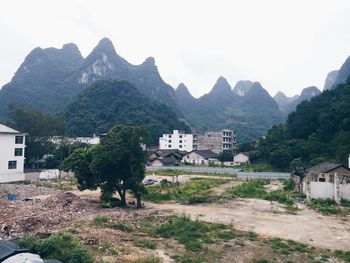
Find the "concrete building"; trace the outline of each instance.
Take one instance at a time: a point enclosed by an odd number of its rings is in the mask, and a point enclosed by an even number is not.
[[[245,165],[250,163],[249,154],[250,153],[241,152],[243,153],[240,153],[234,156],[233,161],[234,165]]]
[[[218,159],[218,154],[217,154],[210,150],[195,150],[191,152],[186,154],[182,157],[181,163],[190,164],[203,166],[216,165],[220,165],[221,162]]]
[[[166,150],[164,149],[178,150],[183,151],[190,152],[195,149],[196,145],[196,138],[197,137],[192,134],[187,134],[179,132],[179,130],[173,130],[173,134],[163,134],[163,136],[159,138],[159,149]]]
[[[21,181],[25,179],[24,172],[24,166],[25,138],[25,134],[15,130],[0,123],[0,183],[13,182],[17,181]]]
[[[198,135],[197,138],[197,149],[200,150],[210,150],[218,154],[225,150],[230,151],[234,154],[236,153],[236,132],[232,130],[224,129],[225,130],[214,132],[207,132],[206,131],[204,135]]]
[[[301,192],[307,196],[307,199],[314,199],[318,198],[325,199],[329,198],[335,200],[338,204],[343,199],[350,200],[350,169],[342,164],[336,164],[332,163],[324,162],[308,169],[308,171],[306,175],[300,183],[300,178],[295,178],[296,182],[300,184],[300,188]]]

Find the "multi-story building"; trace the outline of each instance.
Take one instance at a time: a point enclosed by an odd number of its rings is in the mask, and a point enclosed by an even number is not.
[[[183,133],[178,130],[173,130],[173,134],[163,134],[163,136],[159,138],[159,149],[165,150],[166,149],[170,149],[183,151],[190,152],[195,149],[196,145],[196,137],[192,134],[187,134]]]
[[[0,183],[19,181],[25,180],[24,171],[24,164],[25,138],[25,134],[15,130],[0,123]]]
[[[218,154],[222,152],[223,151],[231,151],[234,155],[236,152],[236,132],[232,130],[224,129],[225,130],[214,132],[207,132],[206,131],[204,135],[198,135],[197,138],[197,149],[200,150],[211,150],[216,153]]]

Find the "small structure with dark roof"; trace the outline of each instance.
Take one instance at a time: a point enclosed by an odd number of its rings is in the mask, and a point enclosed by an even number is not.
[[[14,242],[6,240],[0,240],[0,262],[2,262],[8,258],[20,253],[27,252],[30,250],[26,249],[20,247]]]
[[[195,150],[191,152],[186,154],[182,157],[182,158],[181,162],[184,163],[196,165],[207,166],[212,165],[216,165],[220,164],[219,160],[218,159],[219,155],[214,152],[210,150]]]
[[[324,162],[308,169],[305,178],[303,178],[302,187],[302,192],[306,195],[308,199],[317,198],[322,198],[324,199],[329,198],[334,200],[339,203],[341,199],[345,199],[350,200],[350,169],[343,165],[336,163]]]
[[[153,166],[175,166],[179,165],[183,155],[187,154],[186,153],[185,151],[175,150],[167,150],[169,149],[164,150],[158,149],[158,150],[150,152],[149,151],[148,158],[148,165]]]

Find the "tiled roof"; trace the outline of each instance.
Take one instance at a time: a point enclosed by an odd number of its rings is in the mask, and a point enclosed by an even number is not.
[[[217,154],[210,150],[194,150],[196,151],[192,151],[194,152],[199,155],[200,155],[205,158],[207,159],[208,158],[218,158],[218,154]]]
[[[332,163],[326,162],[322,162],[324,163],[321,163],[308,169],[309,172],[322,173],[326,173],[331,171],[340,167],[341,167],[348,169],[341,164]]]
[[[0,123],[0,133],[13,134],[19,134],[22,133],[18,131],[11,128]]]

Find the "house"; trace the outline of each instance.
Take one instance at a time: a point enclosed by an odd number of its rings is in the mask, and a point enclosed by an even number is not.
[[[342,164],[338,164],[334,163],[324,162],[308,169],[306,176],[302,178],[301,187],[301,191],[306,195],[308,199],[318,198],[327,199],[327,198],[334,199],[338,203],[340,203],[341,199],[345,199],[350,200],[350,169]]]
[[[159,138],[159,149],[163,150],[167,149],[184,151],[189,152],[195,149],[196,149],[196,136],[192,134],[188,134],[181,132],[178,130],[173,130],[173,134],[163,134],[163,136]]]
[[[223,151],[231,151],[234,155],[236,152],[236,132],[232,130],[224,129],[225,130],[217,131],[205,132],[204,134],[200,135],[197,136],[197,150],[210,150],[218,154],[219,154]]]
[[[25,138],[26,134],[13,129],[2,124],[0,124],[0,183],[5,183],[9,182],[22,181],[25,179],[24,172],[24,166]]]
[[[247,152],[243,152],[241,153],[240,153],[234,156],[233,161],[234,165],[243,165],[250,164],[249,153]]]
[[[191,152],[186,154],[182,157],[182,158],[181,162],[189,164],[206,166],[213,165],[219,165],[220,161],[218,159],[218,154],[210,150],[195,150]]]
[[[182,157],[188,152],[176,150],[167,150],[157,149],[159,150],[152,151],[148,153],[148,165],[153,166],[158,166],[156,167],[163,166],[175,166],[180,164]]]

